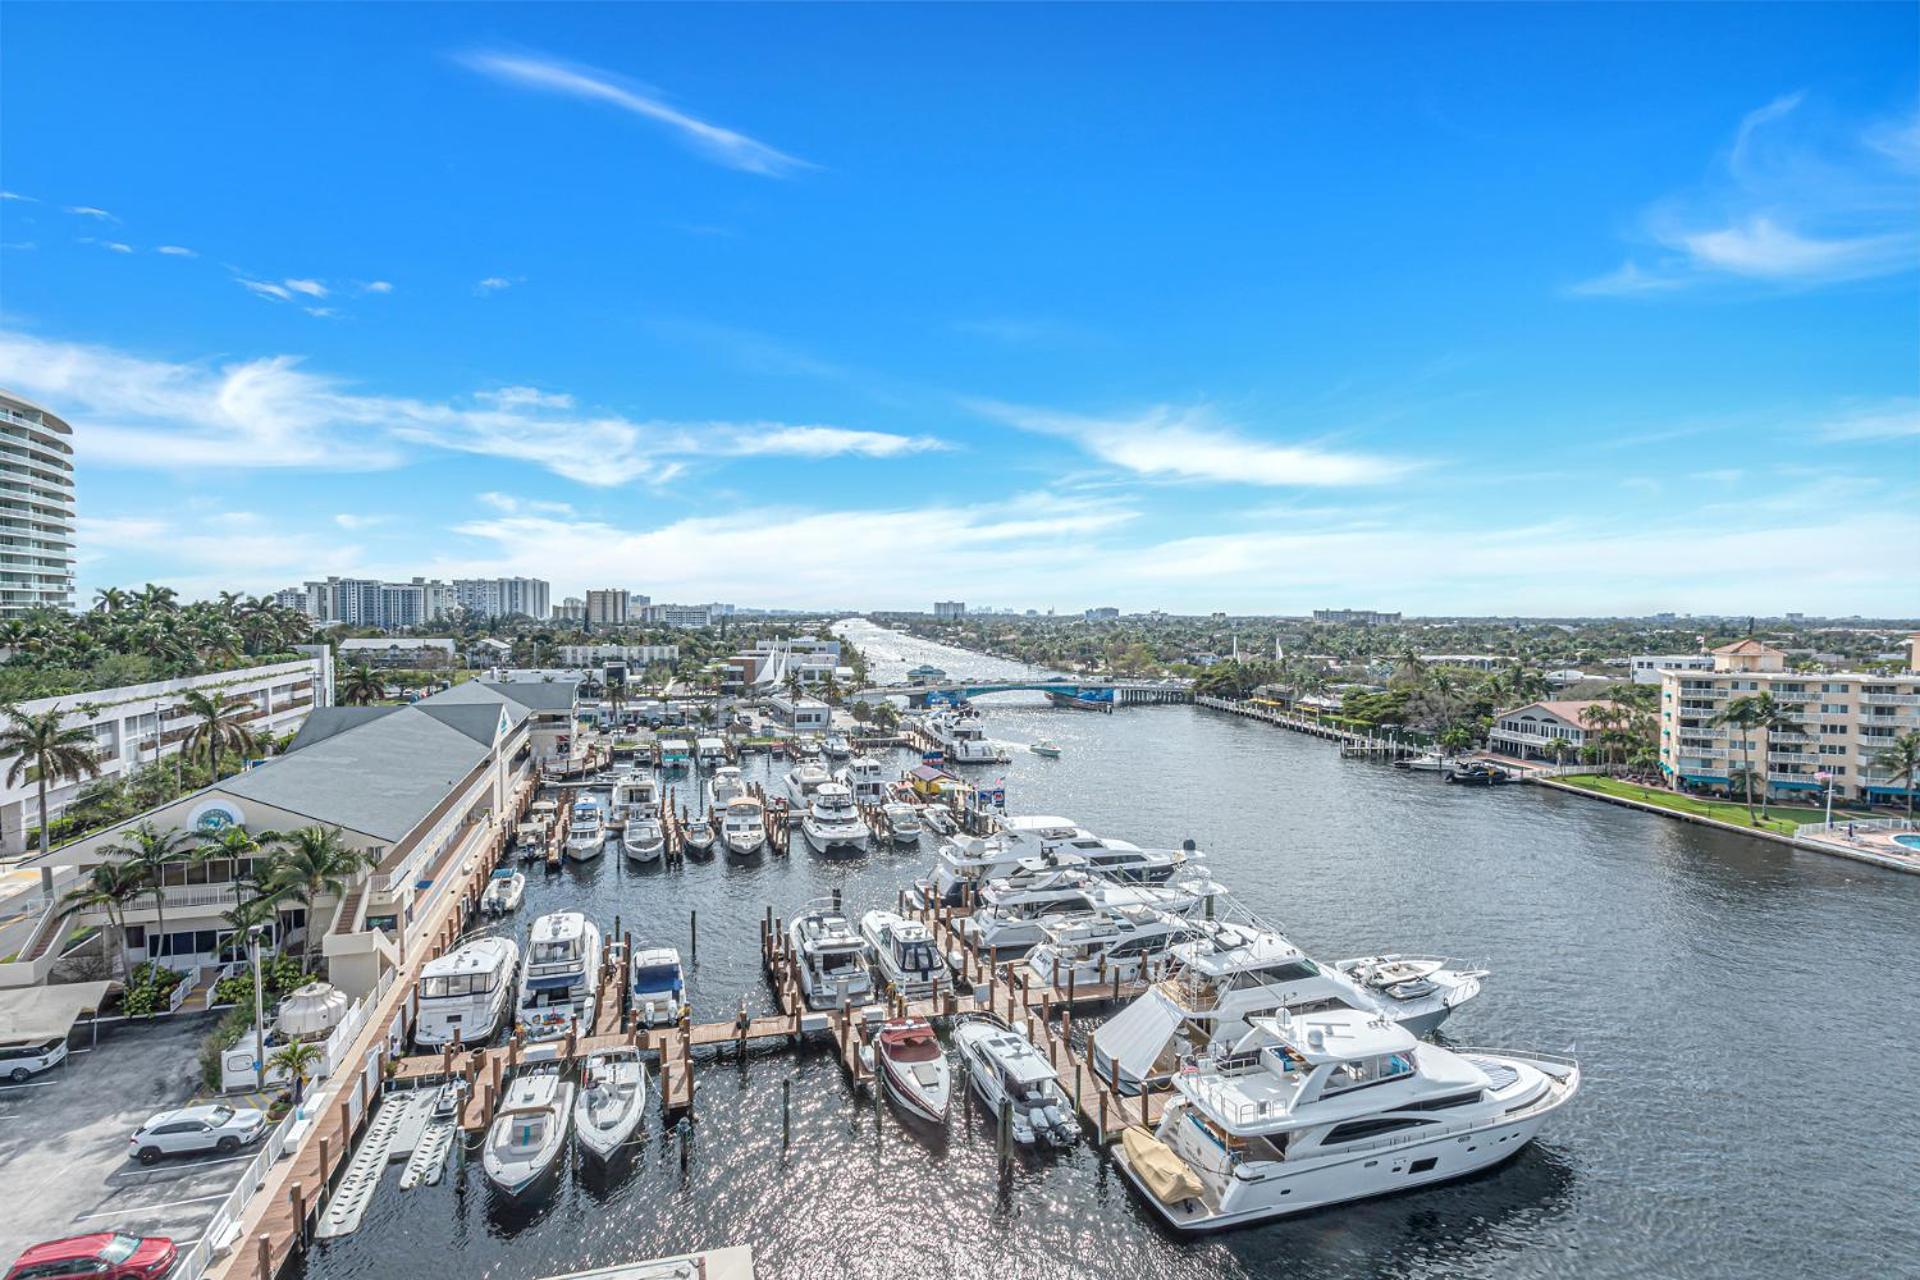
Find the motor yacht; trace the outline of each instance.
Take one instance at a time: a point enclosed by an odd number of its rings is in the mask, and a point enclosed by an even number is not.
[[[814,734],[802,734],[792,743],[792,753],[796,759],[818,761],[823,755],[823,744],[821,738]]]
[[[1000,820],[999,829],[990,837],[961,836],[942,842],[929,884],[941,905],[964,905],[978,884],[1011,871],[1021,860],[1032,857],[1062,859],[1069,857],[1112,880],[1146,883],[1164,882],[1205,858],[1190,840],[1179,850],[1144,849],[1127,841],[1098,836],[1068,819],[1049,815],[1010,815]]]
[[[868,755],[854,758],[835,774],[835,780],[848,788],[856,806],[877,806],[886,803],[888,796],[888,785],[884,768],[879,761]]]
[[[1395,767],[1412,771],[1444,773],[1452,769],[1455,763],[1454,759],[1446,753],[1438,750],[1429,750],[1407,759],[1394,761]]]
[[[750,794],[738,766],[722,765],[714,770],[705,787],[706,810],[717,820],[726,810],[733,800]]]
[[[490,916],[497,916],[509,914],[518,909],[523,899],[527,882],[525,874],[507,866],[502,866],[493,872],[482,894],[480,904],[483,913]]]
[[[1117,1080],[1122,1093],[1137,1093],[1144,1083],[1159,1086],[1171,1077],[1185,1056],[1225,1050],[1249,1031],[1252,1019],[1285,1010],[1301,1014],[1335,1007],[1384,1014],[1419,1037],[1432,1033],[1455,1009],[1478,994],[1486,971],[1444,962],[1416,979],[1404,971],[1382,970],[1380,978],[1397,977],[1399,981],[1377,989],[1357,981],[1342,969],[1354,960],[1324,965],[1313,960],[1279,932],[1251,920],[1194,922],[1201,936],[1173,947],[1169,974],[1094,1030],[1091,1045],[1093,1064],[1101,1078]],[[1388,991],[1411,981],[1425,982],[1427,987],[1408,986],[1396,996]]]
[[[421,972],[417,1015],[413,1035],[415,1042],[425,1048],[458,1041],[469,1046],[484,1045],[501,1026],[514,992],[514,982],[521,955],[520,946],[510,938],[488,937],[468,941],[451,952],[427,962]]]
[[[669,947],[638,948],[632,959],[630,976],[631,1006],[642,1026],[669,1026],[678,1020],[684,1004],[684,975],[678,951]]]
[[[703,813],[690,818],[680,831],[683,848],[694,855],[703,857],[711,853],[716,839],[716,832],[713,824]]]
[[[622,831],[630,821],[658,815],[660,798],[658,783],[651,774],[637,769],[630,769],[618,774],[612,786],[610,804],[610,826],[615,831]]]
[[[809,845],[818,853],[848,852],[865,850],[868,831],[847,788],[841,784],[828,782],[815,791],[801,822],[801,829]]]
[[[872,998],[875,990],[867,964],[869,948],[836,909],[815,907],[797,916],[789,926],[789,938],[797,963],[799,985],[809,1008],[826,1008],[864,1004]]]
[[[1108,983],[1158,979],[1172,963],[1172,948],[1195,935],[1195,925],[1176,914],[1141,905],[1110,907],[1084,916],[1048,916],[1040,922],[1042,939],[1028,954],[1026,964],[1037,980],[1048,986],[1087,987]]]
[[[949,1064],[932,1025],[923,1019],[907,1019],[883,1023],[871,1045],[872,1066],[886,1092],[911,1116],[935,1124],[946,1123],[951,1089]]]
[[[863,914],[860,924],[861,935],[873,950],[875,968],[884,986],[912,1001],[930,996],[948,978],[948,968],[927,925],[886,910],[874,910]]]
[[[977,713],[966,706],[935,711],[927,716],[922,723],[923,730],[939,748],[946,764],[959,765],[992,763],[1004,760],[1006,755],[985,735],[983,723]]]
[[[766,839],[766,833],[764,809],[760,801],[749,795],[739,795],[728,802],[723,818],[721,835],[729,853],[742,856],[750,855],[760,850]]]
[[[602,957],[600,928],[579,912],[565,911],[541,916],[534,921],[519,993],[518,1018],[530,1040],[558,1039],[576,1026],[583,1035],[593,1028]]]
[[[558,1157],[564,1145],[574,1094],[574,1086],[562,1080],[557,1066],[548,1065],[522,1071],[513,1078],[487,1135],[483,1152],[483,1169],[488,1180],[505,1194],[517,1197],[531,1192],[558,1166]]]
[[[595,797],[586,795],[577,800],[572,806],[571,821],[565,846],[566,857],[576,861],[584,861],[600,857],[604,851],[606,832],[603,809]]]
[[[1142,908],[1182,916],[1198,915],[1209,901],[1224,890],[1205,876],[1158,885],[1115,883],[1081,869],[1068,869],[1020,883],[1011,877],[1004,881],[991,881],[981,890],[976,908],[958,927],[981,950],[994,953],[1019,952],[1042,942],[1047,921],[1068,922],[1098,918],[1123,908]]]
[[[1061,1088],[1054,1068],[1028,1039],[995,1014],[974,1012],[955,1018],[950,1036],[967,1070],[970,1082],[997,1120],[1003,1101],[1010,1103],[1011,1140],[1022,1145],[1044,1144],[1062,1147],[1070,1145],[1080,1136],[1069,1102]]]
[[[1173,1229],[1189,1232],[1218,1230],[1460,1177],[1506,1161],[1532,1140],[1545,1120],[1577,1094],[1582,1078],[1577,1062],[1559,1055],[1488,1050],[1454,1050],[1419,1042],[1407,1029],[1378,1014],[1351,1009],[1260,1017],[1229,1051],[1190,1060],[1173,1079],[1179,1096],[1168,1104],[1155,1131],[1128,1130],[1115,1157],[1128,1178]]]
[[[852,745],[844,734],[837,732],[833,732],[826,735],[822,743],[824,754],[830,759],[844,759],[852,755]]]
[[[573,1130],[580,1147],[589,1155],[603,1162],[613,1159],[621,1147],[631,1139],[645,1112],[647,1093],[646,1072],[635,1048],[624,1047],[595,1052],[585,1060],[573,1108]]]
[[[664,853],[665,845],[664,826],[656,814],[650,813],[630,819],[621,837],[622,851],[631,862],[647,863],[660,860]]]
[[[921,837],[922,827],[919,806],[904,802],[889,802],[882,806],[892,840],[898,845],[917,845]]]
[[[825,766],[817,760],[807,760],[799,763],[785,775],[785,784],[789,799],[795,808],[804,808],[808,806],[814,793],[822,786],[832,782],[832,776]]]

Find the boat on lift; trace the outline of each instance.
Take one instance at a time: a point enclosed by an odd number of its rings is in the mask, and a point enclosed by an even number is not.
[[[573,1130],[580,1147],[589,1155],[603,1162],[611,1160],[636,1131],[645,1112],[647,1093],[646,1073],[637,1050],[629,1046],[594,1052],[584,1062],[573,1108]]]

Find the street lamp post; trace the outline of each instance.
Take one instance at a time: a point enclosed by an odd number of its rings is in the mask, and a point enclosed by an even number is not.
[[[1821,771],[1816,774],[1816,779],[1825,784],[1825,829],[1830,831],[1832,827],[1832,809],[1835,775],[1827,771]]]
[[[248,928],[250,954],[253,978],[253,986],[256,1090],[264,1092],[264,999],[260,950],[260,941],[264,926],[255,923]]]

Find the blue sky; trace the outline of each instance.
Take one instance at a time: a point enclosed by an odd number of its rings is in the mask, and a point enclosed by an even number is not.
[[[1920,22],[1912,6],[1417,7],[13,6],[0,60],[0,380],[76,423],[83,586],[163,580],[193,592],[270,589],[323,573],[536,573],[564,594],[615,583],[665,599],[920,608],[938,596],[999,605],[1289,612],[1344,603],[1431,613],[1806,612],[1914,614],[1920,522]]]

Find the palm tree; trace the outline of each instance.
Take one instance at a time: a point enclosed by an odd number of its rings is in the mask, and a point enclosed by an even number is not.
[[[293,1082],[293,1102],[297,1107],[303,1099],[304,1087],[314,1065],[323,1058],[322,1050],[311,1042],[293,1042],[275,1052],[269,1059],[267,1065],[271,1068],[285,1071]]]
[[[362,664],[351,668],[339,683],[339,696],[345,705],[371,705],[385,698],[385,680],[369,666]]]
[[[65,917],[86,910],[98,909],[104,912],[115,935],[123,972],[130,973],[132,967],[127,955],[125,909],[146,890],[143,873],[131,863],[108,862],[92,866],[87,877],[63,895],[61,916]]]
[[[199,846],[192,855],[196,864],[224,860],[234,864],[231,880],[234,890],[236,912],[242,910],[246,900],[244,890],[249,888],[258,889],[262,878],[257,868],[243,876],[238,869],[239,862],[259,857],[264,849],[279,838],[278,832],[266,831],[254,834],[239,826],[227,826],[216,832],[196,834]]]
[[[93,609],[99,613],[111,614],[124,610],[130,602],[130,597],[124,589],[112,587],[98,589]]]
[[[1771,702],[1770,695],[1763,695],[1734,698],[1723,711],[1714,717],[1711,723],[1715,726],[1730,726],[1739,730],[1741,737],[1742,765],[1741,773],[1744,783],[1745,801],[1750,821],[1755,821],[1753,801],[1753,785],[1755,778],[1751,758],[1751,733],[1765,722],[1769,712],[1761,699]]]
[[[1805,727],[1795,718],[1794,709],[1791,705],[1775,701],[1770,693],[1761,693],[1756,700],[1760,705],[1760,725],[1769,732],[1769,750],[1771,754],[1774,734],[1800,734]],[[1770,788],[1763,778],[1761,816],[1766,818]]]
[[[37,785],[40,853],[45,854],[51,848],[46,796],[49,784],[97,777],[102,770],[93,733],[82,727],[64,727],[62,708],[57,704],[45,712],[29,713],[11,705],[0,709],[9,719],[0,732],[0,758],[13,757],[4,777],[8,787],[17,786],[23,777],[32,777]]]
[[[1874,758],[1875,767],[1888,771],[1889,781],[1903,786],[1907,821],[1911,823],[1913,817],[1916,773],[1920,771],[1920,730],[1906,732],[1896,738],[1892,745],[1878,752]]]
[[[344,844],[340,829],[309,826],[279,836],[276,840],[277,848],[267,885],[300,901],[306,910],[307,946],[302,968],[310,972],[320,932],[313,907],[323,893],[344,896],[349,879],[373,865],[372,855]]]
[[[128,832],[123,841],[103,848],[102,852],[119,858],[139,875],[143,887],[152,893],[156,912],[156,936],[166,937],[164,918],[164,872],[166,867],[184,860],[186,847],[193,837],[176,829],[162,831],[150,821],[142,821]],[[157,960],[157,947],[149,945],[149,960]]]
[[[247,724],[242,714],[256,710],[249,699],[216,691],[207,692],[196,690],[184,694],[183,705],[199,721],[190,732],[181,749],[191,753],[197,746],[204,745],[207,755],[210,779],[219,780],[218,763],[223,752],[230,751],[243,757],[258,748],[260,738]]]

